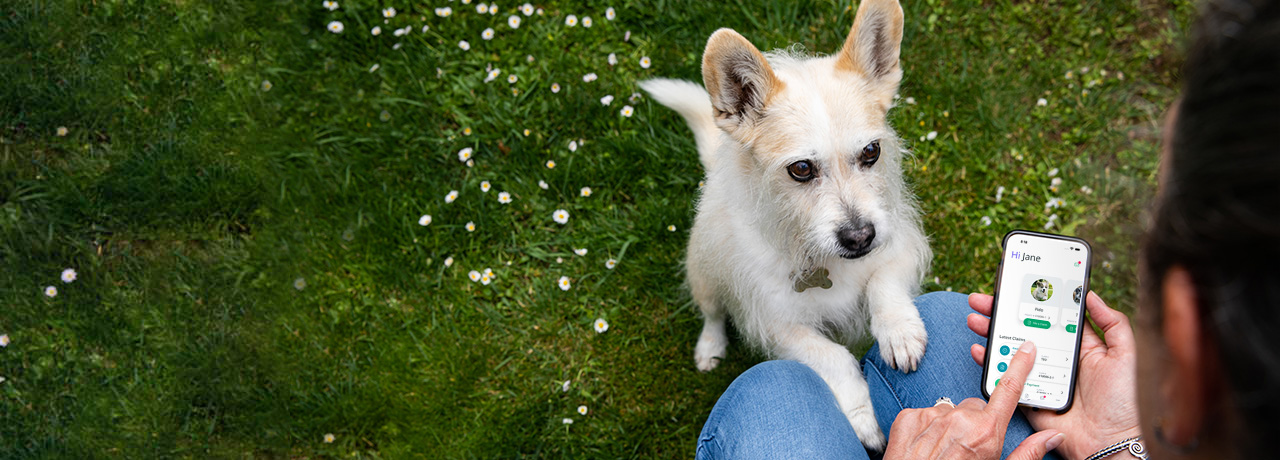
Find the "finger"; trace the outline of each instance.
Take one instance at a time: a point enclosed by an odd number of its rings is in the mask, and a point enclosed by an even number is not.
[[[959,409],[982,410],[985,407],[987,403],[979,398],[966,398],[956,407]]]
[[[1122,313],[1108,307],[1102,299],[1091,290],[1086,298],[1086,306],[1092,320],[1101,329],[1108,348],[1118,347],[1122,350],[1132,350],[1134,346],[1133,332],[1130,326],[1129,318]]]
[[[993,301],[993,297],[990,295],[978,293],[973,293],[968,296],[968,303],[972,309],[986,316],[991,316]]]
[[[985,347],[981,345],[977,344],[971,344],[971,353],[972,357],[977,365],[982,366],[985,361]]]
[[[1061,445],[1065,439],[1065,435],[1055,430],[1047,430],[1032,434],[1023,440],[1010,454],[1006,460],[1040,460],[1049,452]]]
[[[990,323],[990,318],[976,313],[970,313],[966,320],[969,329],[980,336],[987,337],[988,335]]]
[[[998,414],[1001,420],[1007,421],[1011,416],[1019,401],[1025,381],[1033,366],[1036,353],[1036,346],[1030,341],[1025,341],[1011,359],[1007,371],[999,378],[1000,382],[992,394],[986,410]]]

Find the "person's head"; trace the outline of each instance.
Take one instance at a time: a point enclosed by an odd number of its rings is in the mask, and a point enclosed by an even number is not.
[[[1143,243],[1139,390],[1144,429],[1154,459],[1184,453],[1196,456],[1252,458],[1274,456],[1269,437],[1280,432],[1280,0],[1209,0],[1196,23],[1183,77],[1183,93],[1171,116],[1152,225]]]

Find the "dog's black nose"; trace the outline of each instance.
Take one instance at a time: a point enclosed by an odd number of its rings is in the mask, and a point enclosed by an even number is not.
[[[855,258],[868,252],[876,234],[874,226],[870,223],[864,223],[859,226],[854,226],[842,228],[836,232],[840,246],[855,254]]]

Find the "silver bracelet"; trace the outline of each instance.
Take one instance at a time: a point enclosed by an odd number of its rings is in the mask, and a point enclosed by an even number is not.
[[[1126,439],[1103,449],[1086,458],[1085,460],[1096,460],[1104,458],[1123,451],[1126,451],[1134,457],[1139,459],[1146,460],[1149,458],[1145,447],[1141,441],[1141,436]]]

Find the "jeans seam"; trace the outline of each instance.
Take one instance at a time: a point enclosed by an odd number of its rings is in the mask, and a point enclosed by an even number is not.
[[[877,367],[874,362],[869,361],[870,367],[875,373],[877,378],[881,380],[890,391],[889,391],[898,405],[900,411],[905,409],[905,408],[894,387],[884,376],[882,372]]]

